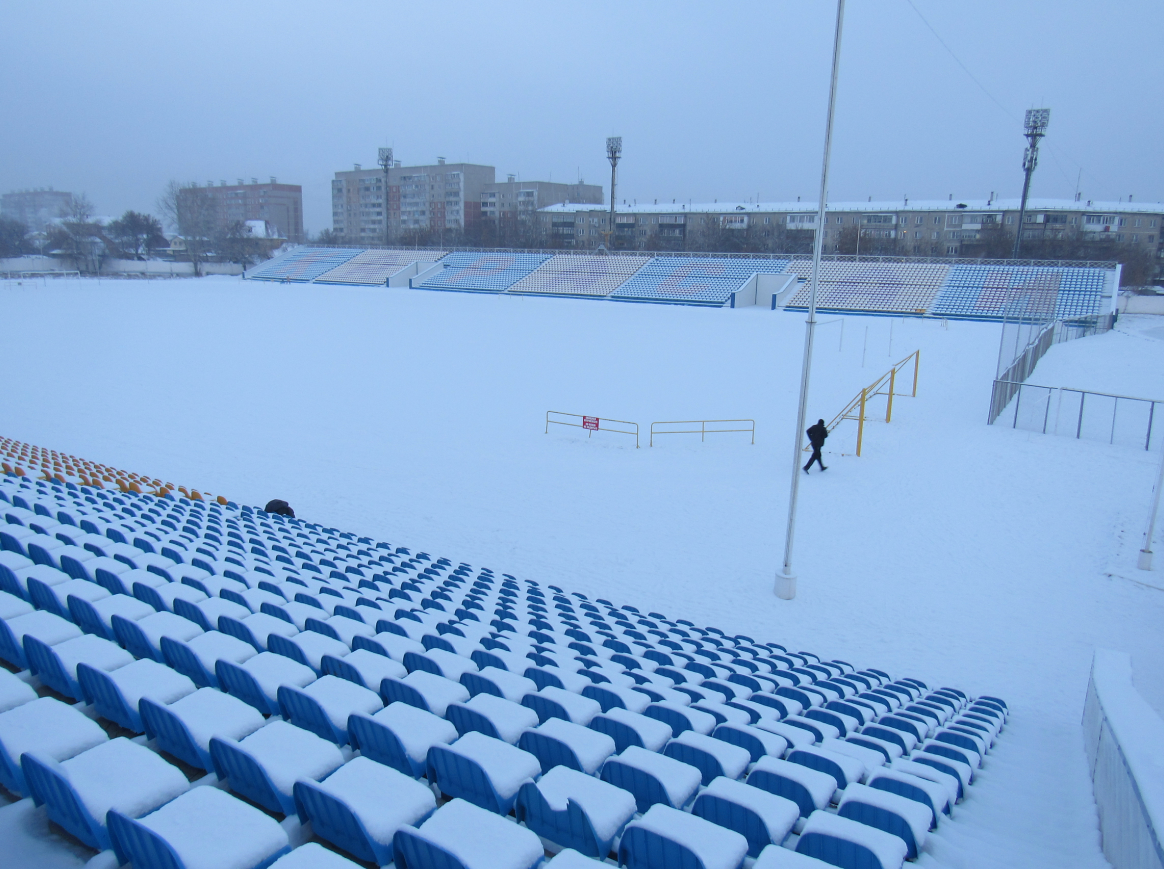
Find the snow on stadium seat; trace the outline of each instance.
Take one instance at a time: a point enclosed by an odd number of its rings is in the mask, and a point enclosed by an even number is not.
[[[799,807],[792,801],[738,781],[722,777],[713,780],[697,797],[692,807],[692,814],[743,835],[748,840],[748,854],[757,857],[766,846],[782,843],[800,817]]]
[[[906,857],[907,849],[903,839],[867,825],[823,811],[816,811],[806,821],[796,845],[796,852],[816,858],[841,869],[900,869]]]
[[[213,688],[202,688],[168,705],[159,704],[144,696],[139,703],[139,712],[148,738],[156,739],[159,749],[199,769],[212,770],[212,764],[209,747],[210,739],[216,736],[238,740],[263,726],[265,720],[254,708],[239,699]]]
[[[136,733],[144,732],[138,705],[144,696],[162,704],[172,703],[198,689],[189,678],[151,659],[140,659],[110,672],[97,669],[80,662],[77,667],[78,680],[86,700],[94,705],[98,715]]]
[[[195,787],[150,813],[135,820],[114,809],[108,815],[109,832],[119,863],[132,862],[134,869],[194,869],[199,866],[217,869],[253,869],[267,865],[290,850],[288,835],[279,823],[258,809],[214,787]]]
[[[365,649],[389,657],[399,663],[403,664],[404,657],[408,652],[425,653],[425,648],[421,643],[395,633],[381,631],[370,637],[356,636],[352,642],[352,650]]]
[[[560,765],[591,775],[596,775],[606,759],[617,751],[616,742],[608,735],[561,718],[549,718],[537,727],[524,731],[518,741],[518,747],[534,755],[544,771]]]
[[[467,687],[472,697],[483,692],[520,704],[526,695],[537,692],[537,686],[528,678],[501,668],[486,666],[478,672],[466,671],[458,680]]]
[[[829,775],[835,780],[837,789],[843,789],[853,782],[863,781],[867,773],[867,769],[863,761],[850,755],[829,750],[817,745],[796,748],[789,752],[786,758],[789,762],[801,765]],[[826,744],[836,740],[825,740]]]
[[[533,832],[462,799],[454,799],[442,806],[418,828],[404,827],[397,832],[393,844],[395,866],[411,869],[535,869],[544,859],[543,845]]]
[[[695,767],[701,771],[703,785],[707,785],[716,778],[723,777],[734,780],[741,776],[751,761],[749,752],[745,749],[707,735],[688,730],[676,736],[662,749],[665,755]]]
[[[936,819],[929,806],[889,791],[858,784],[847,787],[840,801],[837,813],[839,817],[850,819],[897,836],[907,845],[906,859],[916,859],[925,840],[926,834]]]
[[[58,552],[66,549],[67,544],[50,534],[38,533],[23,540],[28,557],[37,564],[60,570],[60,566]],[[46,531],[50,529],[46,525]]]
[[[504,815],[511,810],[521,785],[538,777],[542,771],[536,757],[507,743],[474,731],[464,735],[450,745],[435,745],[430,748],[427,759],[427,779],[449,797],[464,799],[479,807]]]
[[[942,814],[950,814],[952,805],[957,800],[957,788],[952,776],[943,776],[945,781],[939,780],[940,772],[918,764],[915,768],[924,771],[925,775],[907,772],[899,768],[882,769],[871,775],[868,780],[869,787],[881,789],[918,802],[928,807],[931,811],[932,819],[929,829],[935,829]]]
[[[402,826],[419,824],[436,809],[435,797],[429,788],[396,770],[364,757],[357,757],[318,782],[298,781],[293,788],[301,824],[311,822],[315,834],[343,849],[357,859],[384,865],[392,861],[392,843],[394,835]]]
[[[0,591],[0,619],[6,620],[30,613],[34,610],[33,606],[21,597],[8,592]]]
[[[68,599],[73,595],[89,602],[94,602],[111,596],[107,589],[86,580],[72,579],[52,585],[46,585],[36,578],[28,577],[29,600],[35,607],[72,621],[72,616],[68,606]]]
[[[57,761],[68,759],[108,740],[106,733],[98,724],[74,707],[55,699],[46,697],[30,701],[0,714],[0,783],[14,794],[25,796],[29,793],[20,762],[21,755],[28,750]]]
[[[457,682],[465,672],[477,672],[478,667],[470,658],[451,653],[445,650],[433,648],[422,654],[408,652],[405,656],[404,665],[411,672],[419,670],[441,676]]]
[[[6,524],[0,523],[0,548],[28,559],[27,540],[39,537],[35,531],[21,525],[12,523]]]
[[[651,701],[649,696],[632,688],[606,684],[598,684],[585,687],[582,692],[583,696],[593,699],[599,702],[603,712],[616,708],[620,708],[639,713],[644,712]]]
[[[581,725],[588,725],[601,711],[601,706],[598,701],[560,687],[548,686],[535,692],[527,693],[521,700],[522,705],[532,709],[543,723],[552,718],[562,719]],[[467,673],[465,679],[472,678]]]
[[[314,682],[317,677],[310,667],[298,663],[284,656],[264,651],[238,665],[220,658],[215,667],[216,676],[222,689],[246,702],[265,715],[281,714],[278,696],[280,686],[287,685],[302,688]]]
[[[71,620],[85,632],[106,640],[117,641],[112,626],[112,616],[116,614],[131,620],[137,620],[153,614],[155,610],[149,604],[128,595],[114,594],[96,601],[92,601],[76,596],[70,596],[68,603]]]
[[[605,714],[594,716],[588,726],[592,729],[610,736],[615,742],[620,753],[633,745],[654,752],[660,751],[667,742],[674,734],[674,730],[668,723],[646,715],[615,707]]]
[[[56,568],[42,564],[35,563],[30,566],[17,569],[11,572],[15,585],[11,584],[4,589],[8,592],[31,602],[31,594],[28,585],[31,580],[35,580],[49,587],[70,581],[69,576]]]
[[[276,634],[270,635],[268,639],[268,649],[277,654],[281,654],[309,667],[318,675],[323,675],[322,661],[324,656],[343,657],[350,652],[349,647],[340,641],[313,631],[304,631],[289,637],[283,637]]]
[[[739,869],[748,853],[748,842],[740,833],[717,825],[701,818],[664,805],[654,805],[640,818],[628,824],[619,844],[618,855],[619,863],[629,869]]]
[[[238,741],[214,737],[210,741],[210,753],[218,780],[226,782],[230,790],[247,798],[272,812],[290,815],[295,812],[293,788],[296,781],[304,779],[317,781],[340,767],[345,762],[341,751],[332,743],[284,721],[274,721]]]
[[[603,860],[611,849],[613,841],[637,810],[633,794],[579,771],[559,765],[535,782],[527,782],[521,787],[515,807],[517,819],[543,838],[563,847],[574,849],[585,855]]]
[[[469,692],[461,683],[421,670],[411,672],[402,679],[386,678],[381,682],[380,694],[386,704],[401,701],[423,710],[431,712],[443,718],[450,703],[469,700]]]
[[[458,737],[458,732],[450,722],[429,712],[402,702],[395,702],[372,714],[353,713],[348,720],[349,736],[352,748],[360,750],[362,755],[418,779],[425,774],[428,751],[433,745],[453,743]]]
[[[319,607],[292,600],[275,603],[268,601],[263,601],[258,608],[260,612],[282,619],[294,625],[300,631],[306,630],[308,619],[314,619],[320,621],[327,618],[326,613]],[[259,589],[269,591],[276,589],[275,585],[268,583],[260,583]]]
[[[833,864],[827,863],[819,859],[798,853],[790,848],[776,845],[771,845],[763,850],[753,865],[753,869],[829,869]]]
[[[981,756],[972,748],[973,742],[967,737],[961,734],[942,731],[935,739],[923,745],[919,753],[936,755],[940,757],[955,760],[968,766],[973,770],[977,770],[981,765]]]
[[[538,726],[538,717],[534,711],[518,703],[491,694],[481,693],[464,703],[450,703],[446,710],[446,716],[454,725],[460,734],[476,731],[515,745],[525,730]]]
[[[539,689],[552,687],[580,694],[584,688],[592,684],[591,680],[575,671],[559,666],[537,666],[535,667],[527,667],[524,672],[525,676],[535,682]]]
[[[315,618],[308,619],[305,628],[310,631],[315,631],[342,642],[350,648],[356,636],[372,637],[375,632],[373,627],[361,621],[342,615],[334,615],[325,619]]]
[[[376,692],[335,676],[326,675],[302,688],[286,685],[280,686],[278,690],[278,700],[285,718],[292,723],[339,745],[346,745],[349,739],[348,728],[349,717],[357,712],[370,715],[384,707],[380,697]]]
[[[27,784],[35,805],[44,805],[49,818],[90,847],[101,851],[112,847],[105,819],[109,810],[117,810],[130,817],[140,817],[187,791],[190,785],[182,772],[149,749],[122,736],[99,744],[70,758],[60,761],[33,750],[23,754],[21,763]]]
[[[164,636],[161,640],[163,658],[170,667],[192,679],[200,687],[209,687],[217,689],[221,687],[216,674],[216,667],[219,660],[240,664],[255,656],[256,652],[251,645],[229,635],[212,630],[196,636],[186,642]]]
[[[752,763],[765,755],[776,757],[783,757],[789,745],[788,740],[776,734],[753,726],[725,723],[716,727],[712,734],[716,738],[748,750]]]
[[[269,639],[272,635],[287,638],[297,635],[300,631],[292,624],[264,613],[254,613],[241,619],[224,614],[219,617],[218,624],[219,630],[251,644],[260,652],[267,651]]]
[[[709,711],[681,705],[669,702],[651,703],[644,712],[646,716],[661,722],[669,726],[675,736],[689,730],[703,734],[710,734],[718,724],[716,717]]]
[[[204,632],[196,623],[170,612],[156,612],[151,615],[135,620],[114,614],[110,619],[115,635],[122,646],[139,658],[150,658],[159,662],[164,662],[161,646],[161,639],[165,636],[181,641],[187,641]]]
[[[310,842],[294,849],[289,853],[277,859],[267,869],[358,869],[361,865],[315,842]]]
[[[37,699],[37,694],[33,687],[17,675],[0,668],[0,714]]]
[[[190,585],[173,581],[161,585],[149,586],[139,582],[135,583],[132,590],[135,596],[148,603],[160,612],[164,611],[173,612],[175,601],[180,600],[196,603],[207,599],[207,595],[202,591]]]
[[[51,646],[82,635],[80,629],[72,622],[50,613],[39,610],[0,621],[0,657],[20,669],[28,668],[28,660],[24,650],[24,640],[26,636],[34,637],[46,645]]]
[[[698,768],[658,753],[636,746],[632,746],[605,761],[601,771],[601,779],[633,793],[640,812],[645,812],[654,804],[659,803],[676,808],[684,808],[692,801],[701,783],[701,774]]]
[[[407,673],[403,665],[385,656],[366,649],[357,649],[349,654],[343,656],[325,655],[321,660],[323,674],[339,677],[376,692],[384,678],[403,678]]]
[[[807,817],[814,811],[827,807],[837,789],[836,779],[832,776],[799,764],[773,757],[764,757],[756,762],[745,783],[797,803],[802,817]]]
[[[31,635],[25,635],[24,645],[30,671],[39,677],[41,682],[59,693],[78,701],[83,700],[83,693],[77,678],[77,666],[81,663],[106,671],[111,671],[134,662],[134,657],[115,643],[87,634],[50,646]]]

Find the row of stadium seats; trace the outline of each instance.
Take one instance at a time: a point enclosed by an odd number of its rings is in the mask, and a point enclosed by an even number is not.
[[[392,250],[361,251],[300,247],[251,271],[248,277],[265,280],[380,285],[411,263],[439,263],[445,268],[413,285],[425,289],[544,295],[721,306],[754,274],[792,272],[807,282],[812,263],[805,257],[789,258],[564,254],[554,255],[514,252],[460,252]],[[1077,318],[1103,313],[1109,272],[1105,269],[1056,266],[960,265],[926,262],[823,262],[818,291],[818,307],[825,310],[993,319],[1006,317]],[[805,282],[787,305],[792,311],[807,308],[809,289]]]
[[[6,477],[1,484],[0,658],[33,671],[41,684],[129,731],[147,734],[159,748],[269,811],[310,820],[315,834],[358,858],[384,864],[395,857],[421,866],[480,865],[459,845],[468,829],[496,839],[500,853],[517,869],[540,862],[542,839],[599,860],[614,848],[623,865],[659,867],[693,855],[706,868],[736,869],[746,853],[778,867],[791,850],[840,865],[896,866],[913,854],[969,786],[1007,715],[1002,701],[942,690],[805,653],[585,597],[462,564],[244,508],[103,492]],[[157,853],[182,852],[174,865],[198,863],[205,843],[180,831],[215,826],[228,814],[255,821],[238,839],[263,843],[265,861],[288,844],[227,794],[173,793],[177,780],[127,756],[141,746],[107,748],[89,716],[49,696],[34,701],[27,684],[12,676],[0,694],[21,704],[0,716],[0,784],[45,804],[52,818],[95,848],[107,842],[145,868]],[[108,787],[121,768],[150,793]],[[452,799],[434,813],[436,793]],[[404,787],[423,777],[433,788]]]

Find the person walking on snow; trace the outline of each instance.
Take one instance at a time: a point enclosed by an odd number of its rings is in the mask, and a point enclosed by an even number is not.
[[[821,459],[821,450],[828,435],[828,431],[823,419],[819,419],[818,423],[805,430],[813,449],[810,459],[803,469],[807,475],[814,461],[819,464],[821,471],[827,470]]]

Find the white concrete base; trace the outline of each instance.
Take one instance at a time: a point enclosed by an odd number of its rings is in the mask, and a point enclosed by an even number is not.
[[[1153,552],[1151,550],[1143,549],[1139,551],[1137,569],[1149,571],[1152,569]]]
[[[795,575],[786,575],[778,572],[775,579],[774,593],[780,598],[786,600],[794,599],[796,595],[796,589],[797,579]]]

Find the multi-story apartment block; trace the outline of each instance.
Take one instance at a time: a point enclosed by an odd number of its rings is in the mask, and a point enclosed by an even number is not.
[[[182,200],[196,195],[209,196],[214,202],[214,223],[217,231],[224,232],[236,223],[244,225],[251,220],[264,220],[280,237],[296,242],[304,242],[302,191],[301,185],[281,184],[273,176],[268,183],[260,183],[253,177],[248,185],[242,178],[233,186],[222,180],[216,185],[209,181],[204,187],[194,182],[179,190],[179,212],[182,213]]]
[[[47,225],[56,219],[65,215],[73,205],[73,194],[48,188],[43,189],[16,191],[0,195],[0,217],[17,221],[23,224],[32,232],[44,232]]]
[[[538,209],[561,203],[601,205],[603,201],[603,186],[581,183],[573,184],[539,181],[519,181],[511,174],[506,182],[499,182],[486,186],[482,194],[481,208],[483,219],[503,222],[514,221],[527,217],[532,218]]]

